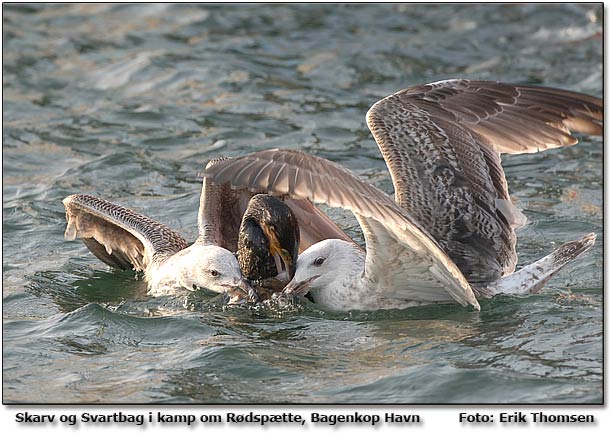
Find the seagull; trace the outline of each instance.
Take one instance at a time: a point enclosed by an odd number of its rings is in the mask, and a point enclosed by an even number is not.
[[[67,223],[65,238],[69,240],[80,238],[93,254],[103,262],[114,268],[142,271],[148,284],[148,293],[152,296],[175,295],[182,292],[204,289],[219,293],[229,293],[236,302],[246,300],[257,301],[261,298],[253,286],[269,294],[282,289],[293,276],[299,247],[303,249],[327,237],[349,238],[322,212],[307,200],[286,199],[286,203],[278,198],[262,194],[254,194],[245,189],[233,190],[226,185],[216,184],[204,178],[202,188],[198,218],[199,237],[190,246],[180,234],[163,224],[122,206],[88,194],[73,194],[64,199]],[[220,157],[208,162],[208,168],[229,158]],[[304,242],[300,243],[300,227]]]
[[[451,79],[407,88],[378,101],[367,112],[366,121],[387,165],[394,187],[393,198],[336,163],[298,151],[271,149],[235,158],[206,169],[203,175],[214,181],[241,188],[320,203],[353,211],[364,235],[366,251],[343,239],[326,239],[311,246],[298,256],[294,277],[284,289],[285,293],[310,294],[316,303],[337,311],[405,308],[422,304],[454,302],[480,310],[479,298],[488,298],[500,293],[524,294],[538,291],[561,268],[593,245],[596,237],[593,232],[576,241],[568,242],[549,255],[514,272],[517,260],[515,229],[526,224],[526,218],[511,201],[500,157],[501,153],[520,154],[573,145],[578,141],[570,132],[602,135],[602,99],[574,92],[544,87],[458,79]]]

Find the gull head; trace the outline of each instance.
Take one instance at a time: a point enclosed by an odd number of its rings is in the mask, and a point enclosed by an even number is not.
[[[205,289],[219,293],[231,292],[237,290],[243,292],[250,297],[254,292],[251,286],[243,277],[241,273],[239,264],[234,254],[224,248],[213,245],[198,245],[197,243],[183,251],[187,252],[180,260],[180,264],[182,268],[180,285],[190,290]]]
[[[355,244],[337,239],[327,239],[313,245],[300,254],[297,260],[295,275],[283,291],[288,294],[293,293],[304,295],[310,292],[316,302],[319,297],[327,296],[332,287],[348,285],[362,274],[364,267],[364,255]]]

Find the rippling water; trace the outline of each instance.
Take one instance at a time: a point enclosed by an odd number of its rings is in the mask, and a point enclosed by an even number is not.
[[[578,146],[538,154],[503,158],[511,192],[531,222],[517,234],[520,264],[538,259],[559,244],[594,230],[600,237],[593,250],[553,279],[542,293],[525,298],[500,297],[483,303],[481,313],[450,305],[387,312],[338,314],[305,303],[288,312],[218,308],[212,299],[190,299],[187,307],[166,300],[146,299],[146,287],[131,272],[112,272],[79,243],[63,241],[65,220],[61,198],[73,193],[91,193],[132,207],[177,229],[188,239],[195,239],[201,167],[209,158],[275,147],[300,149],[338,161],[388,192],[392,189],[383,160],[364,123],[364,113],[375,100],[409,85],[453,77],[477,78],[556,86],[602,96],[602,5],[437,5],[415,4],[357,5],[240,5],[4,4],[3,9],[3,394],[5,402],[87,403],[186,402],[487,403],[602,403],[602,138],[582,137]],[[330,212],[342,227],[358,237],[356,221],[344,213]]]

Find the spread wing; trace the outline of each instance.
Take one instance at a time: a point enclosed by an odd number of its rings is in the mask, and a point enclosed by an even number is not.
[[[306,199],[299,200],[284,195],[283,200],[291,209],[298,220],[300,231],[300,252],[302,252],[313,244],[325,239],[340,239],[351,242],[355,242],[341,229],[322,211],[313,204],[310,200]]]
[[[242,217],[248,207],[248,203],[252,196],[259,193],[269,193],[267,189],[232,188],[228,183],[219,183],[205,177],[203,183],[198,220],[200,239],[206,243],[221,246],[231,251],[237,251],[239,231]],[[300,252],[317,242],[326,239],[334,238],[352,241],[327,215],[306,199],[296,199],[285,196],[280,198],[290,207],[298,221],[300,232]],[[219,157],[208,162],[206,170],[218,164],[231,160],[231,158]]]
[[[145,216],[124,207],[94,196],[83,194],[77,194],[66,197],[63,201],[66,210],[67,226],[65,233],[66,239],[73,240],[78,237],[82,239],[85,244],[95,256],[110,266],[121,269],[133,269],[137,271],[144,271],[154,258],[172,255],[188,246],[187,242],[176,232],[164,225]]]
[[[232,159],[208,168],[203,175],[217,183],[226,183],[236,188],[247,188],[252,191],[265,190],[273,194],[299,200],[309,200],[316,203],[323,203],[331,207],[340,207],[352,211],[361,225],[367,246],[365,274],[372,284],[386,296],[399,299],[440,301],[455,300],[463,305],[470,304],[479,308],[472,289],[462,273],[438,245],[409,214],[399,207],[391,197],[373,186],[364,182],[348,170],[330,161],[296,151],[284,150],[268,150]]]
[[[495,82],[459,80],[449,80],[408,88],[385,98],[373,105],[367,114],[367,123],[389,168],[395,190],[395,199],[439,244],[472,283],[483,283],[493,281],[514,270],[516,262],[514,229],[525,223],[525,218],[511,203],[499,153],[526,153],[575,144],[577,140],[569,131],[602,134],[602,99],[573,92],[541,87],[512,85]]]

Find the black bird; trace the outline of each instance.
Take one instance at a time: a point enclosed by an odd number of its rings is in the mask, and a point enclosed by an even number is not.
[[[300,236],[298,219],[288,206],[278,198],[265,194],[259,194],[252,197],[244,214],[240,225],[237,256],[243,276],[249,280],[261,298],[268,298],[274,292],[281,291],[288,282],[293,278],[299,249]]]

